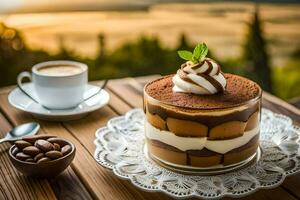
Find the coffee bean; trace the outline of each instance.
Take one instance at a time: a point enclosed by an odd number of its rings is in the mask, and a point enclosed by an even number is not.
[[[43,157],[44,157],[44,153],[41,153],[37,154],[34,158],[35,161],[37,161]]]
[[[20,160],[24,161],[29,158],[31,158],[31,156],[23,153],[24,152],[20,152],[16,154],[16,158]]]
[[[59,138],[58,138],[51,136],[40,135],[36,136],[30,136],[18,141],[16,141],[15,146],[11,151],[12,155],[14,155],[18,160],[35,163],[43,163],[63,157],[63,156],[68,154],[72,151],[72,147],[66,140]]]
[[[29,155],[34,156],[40,153],[40,151],[37,147],[33,146],[29,146],[23,149],[23,151],[24,153]]]
[[[73,148],[69,145],[65,145],[65,146],[61,148],[61,153],[64,155],[66,155],[70,153],[72,149]]]
[[[52,143],[56,143],[60,145],[60,147],[62,147],[68,144],[68,142],[60,138],[50,138],[46,140]]]
[[[28,142],[23,140],[18,140],[20,141],[16,141],[14,144],[20,149],[22,149],[28,146],[31,146],[32,144]]]
[[[22,138],[23,140],[29,142],[33,144],[38,140],[41,139],[46,140],[53,137],[57,137],[55,136],[41,135],[35,135],[33,136],[27,136]]]
[[[39,164],[39,163],[43,163],[51,161],[51,159],[47,157],[44,157],[40,159],[36,162]]]
[[[35,144],[36,147],[45,152],[46,152],[50,151],[54,149],[53,145],[49,142],[46,140],[40,139],[36,141]]]
[[[59,151],[51,150],[53,151],[49,151],[45,153],[46,156],[52,159],[56,159],[61,157],[64,155]]]
[[[34,159],[30,158],[29,158],[24,161],[29,162],[33,162],[34,163],[35,162]]]
[[[16,155],[19,151],[18,147],[15,146],[12,150],[12,155],[16,156]]]
[[[53,143],[54,149],[55,150],[60,151],[60,145],[56,143]]]

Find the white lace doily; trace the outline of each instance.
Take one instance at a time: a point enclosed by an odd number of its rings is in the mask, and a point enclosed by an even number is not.
[[[186,175],[174,172],[157,165],[154,161],[147,159],[143,152],[144,140],[144,112],[140,109],[135,109],[130,111],[124,116],[117,117],[110,120],[106,126],[97,130],[95,142],[96,150],[94,156],[97,162],[103,166],[112,169],[113,173],[119,177],[130,180],[137,187],[147,191],[160,191],[177,198],[198,197],[209,199],[219,198],[224,196],[239,197],[247,195],[259,189],[276,187],[282,183],[286,176],[296,173],[300,171],[300,128],[292,125],[292,120],[285,116],[277,114],[265,109],[262,110],[262,116],[260,138],[260,145],[262,152],[261,159],[248,166],[232,172],[210,176]]]

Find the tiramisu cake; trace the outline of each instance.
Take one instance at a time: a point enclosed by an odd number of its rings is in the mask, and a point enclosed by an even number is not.
[[[230,165],[239,163],[251,157],[256,153],[259,143],[261,100],[261,96],[262,92],[258,84],[250,80],[236,75],[223,73],[218,65],[214,60],[205,57],[208,51],[205,44],[198,44],[193,53],[186,51],[179,51],[179,56],[188,61],[183,64],[176,74],[166,76],[153,81],[147,84],[144,89],[144,111],[146,115],[145,128],[146,139],[148,150],[151,156],[167,162],[178,165],[184,165],[196,167],[210,167],[218,165]]]

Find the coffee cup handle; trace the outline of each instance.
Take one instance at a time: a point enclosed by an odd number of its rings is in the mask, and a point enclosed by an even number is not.
[[[18,75],[17,79],[17,83],[19,87],[23,89],[22,85],[22,81],[24,78],[28,78],[31,82],[32,80],[32,78],[31,73],[27,72],[22,72]]]
[[[32,81],[32,77],[31,73],[27,72],[22,72],[18,75],[17,80],[17,84],[19,89],[27,96],[37,103],[40,103],[37,100],[28,93],[26,91],[23,86],[23,83],[22,82],[24,78],[28,78],[31,82]]]

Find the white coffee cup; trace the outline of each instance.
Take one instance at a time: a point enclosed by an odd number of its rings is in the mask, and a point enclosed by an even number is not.
[[[88,69],[87,65],[79,62],[71,61],[59,60],[57,61],[52,61],[44,62],[34,65],[31,73],[27,72],[23,72],[19,74],[17,80],[19,87],[24,91],[22,84],[23,78],[27,77],[32,81],[39,103],[45,107],[52,109],[66,109],[75,107],[79,104],[84,100],[84,92],[85,92],[88,80]]]

